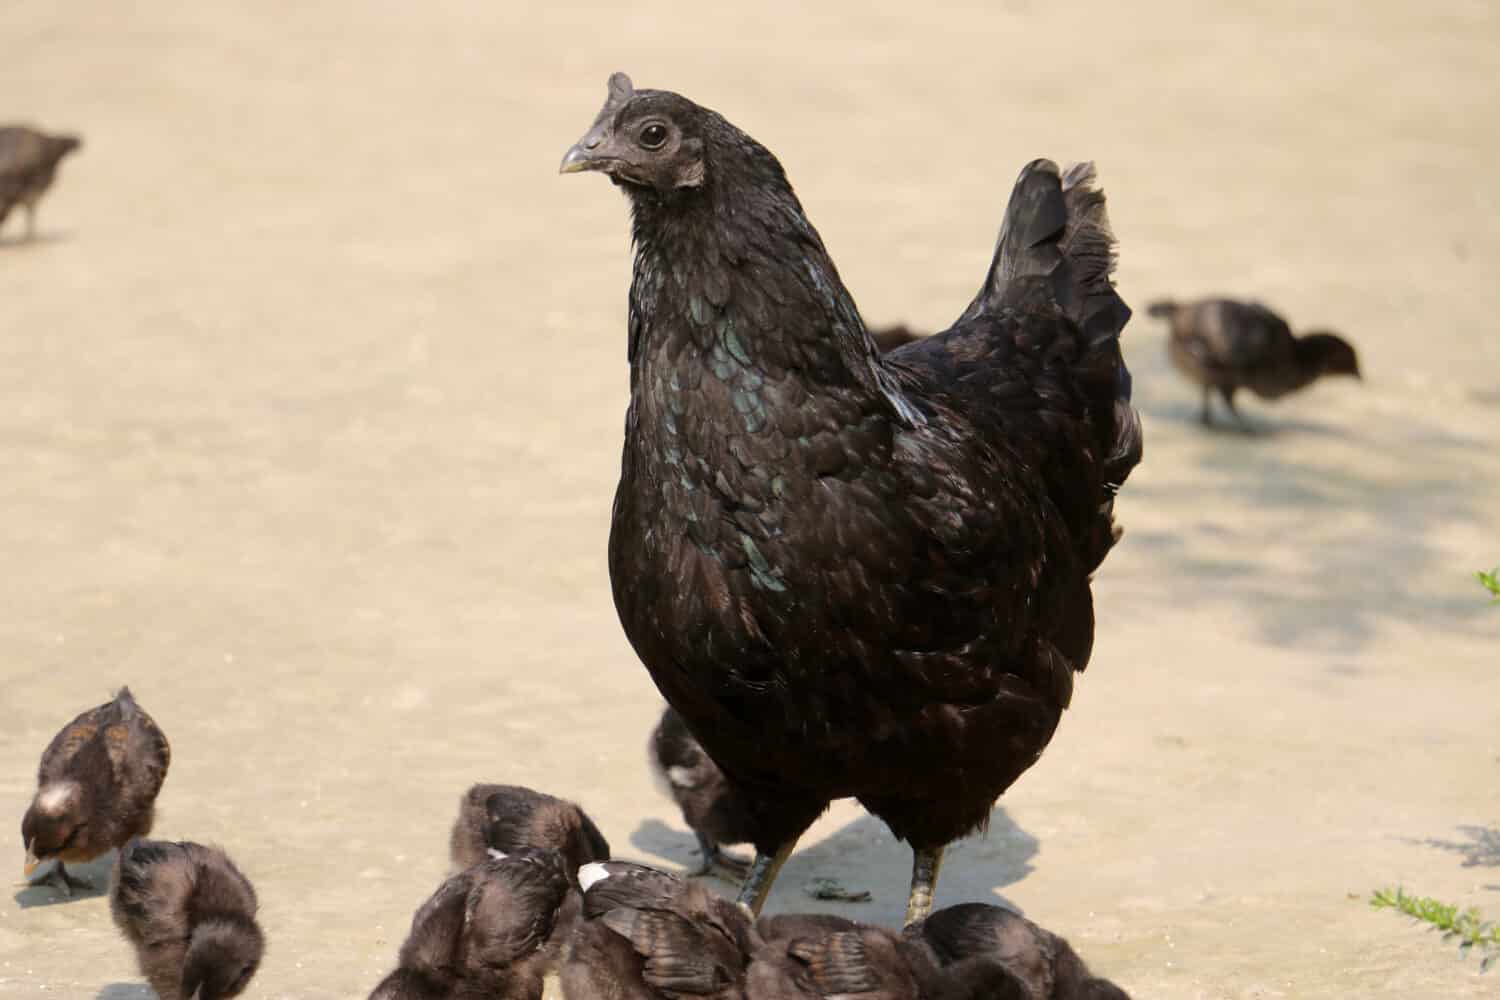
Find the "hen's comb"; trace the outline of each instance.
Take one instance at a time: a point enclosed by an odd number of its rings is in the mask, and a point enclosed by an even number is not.
[[[634,96],[634,88],[631,80],[627,74],[617,71],[610,76],[608,83],[608,97],[605,108],[617,108],[622,106]]]

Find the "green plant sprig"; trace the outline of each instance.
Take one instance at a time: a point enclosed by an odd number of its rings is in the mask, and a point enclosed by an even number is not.
[[[1500,930],[1493,921],[1485,921],[1477,907],[1464,910],[1429,897],[1407,895],[1400,887],[1393,890],[1388,888],[1377,890],[1370,899],[1371,907],[1378,909],[1395,909],[1442,932],[1443,941],[1457,939],[1461,957],[1476,948],[1483,956],[1480,962],[1480,972],[1486,972],[1494,962],[1500,949]]]
[[[1492,603],[1500,603],[1500,567],[1496,567],[1487,573],[1482,571],[1476,572],[1476,578],[1493,596]]]

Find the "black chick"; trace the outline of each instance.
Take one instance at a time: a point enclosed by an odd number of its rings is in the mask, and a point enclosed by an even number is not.
[[[774,155],[719,115],[669,91],[640,90],[616,73],[604,110],[563,160],[562,171],[601,170],[628,194],[636,255],[629,301],[630,404],[608,555],[615,598],[624,631],[659,689],[746,799],[758,855],[740,898],[758,912],[777,870],[803,832],[834,798],[853,796],[915,849],[909,920],[927,913],[944,844],[986,824],[996,798],[1039,758],[1071,697],[1073,674],[1087,666],[1095,630],[1090,579],[1117,538],[1113,497],[1141,455],[1141,433],[1118,340],[1130,311],[1112,289],[1113,241],[1090,164],[1062,171],[1040,159],[1021,171],[983,288],[951,329],[881,356]]]
[[[1234,394],[1243,387],[1265,399],[1274,399],[1302,389],[1321,377],[1337,375],[1361,376],[1354,346],[1333,332],[1313,331],[1295,337],[1284,319],[1263,305],[1222,299],[1208,299],[1181,304],[1169,301],[1157,301],[1148,307],[1149,315],[1169,321],[1168,355],[1174,366],[1202,389],[1201,421],[1206,425],[1212,424],[1211,395],[1216,391],[1235,420],[1243,426],[1244,421],[1234,404]]]
[[[558,851],[523,848],[502,858],[485,861],[449,877],[415,914],[410,932],[398,955],[398,967],[371,992],[370,1000],[465,1000],[483,998],[499,1000],[540,1000],[546,974],[554,969],[579,917],[581,899],[569,877],[564,858]]]
[[[114,921],[136,950],[139,969],[162,1000],[219,1000],[241,994],[259,966],[264,950],[264,937],[256,920],[257,900],[253,886],[221,849],[196,844],[133,840],[122,849],[112,875],[110,902]]]
[[[524,848],[551,848],[563,854],[571,878],[583,864],[609,859],[610,846],[592,820],[574,803],[520,786],[478,784],[469,789],[461,799],[459,814],[450,835],[450,857],[457,866],[466,868],[492,857],[508,855]]]
[[[739,907],[697,885],[647,867],[623,862],[586,865],[578,874],[584,889],[584,923],[579,926],[559,974],[564,993],[571,1000],[651,1000],[689,996],[732,1000],[741,996],[742,980],[755,939],[749,916]]]
[[[697,838],[702,859],[701,867],[693,874],[707,874],[716,870],[738,879],[744,878],[750,868],[747,861],[721,851],[721,845],[750,842],[754,834],[749,813],[741,795],[688,730],[680,715],[668,705],[652,735],[648,755],[650,765],[678,806],[685,821]]]
[[[612,860],[584,865],[577,871],[577,880],[583,894],[583,915],[591,919],[617,907],[657,908],[669,905],[686,891],[689,884],[676,875],[634,862]]]
[[[1066,940],[1001,907],[971,902],[935,911],[925,920],[906,929],[907,941],[925,947],[940,966],[949,967],[979,958],[998,961],[1025,985],[1025,1000],[1128,1000],[1128,994],[1110,981],[1093,976]]]
[[[68,154],[81,146],[81,138],[71,135],[51,135],[23,126],[0,127],[0,228],[13,207],[19,204],[25,208],[27,216],[26,236],[30,240],[35,234],[35,211],[37,202],[53,183],[60,161]]]
[[[41,862],[57,859],[55,870],[37,883],[54,883],[67,895],[73,887],[87,888],[89,883],[66,874],[65,862],[84,863],[151,831],[154,819],[154,804],[170,765],[171,753],[167,739],[151,717],[136,703],[128,688],[122,688],[112,701],[83,713],[63,728],[44,751],[38,773],[38,790],[22,821],[21,836],[26,852],[25,873],[28,877]]]

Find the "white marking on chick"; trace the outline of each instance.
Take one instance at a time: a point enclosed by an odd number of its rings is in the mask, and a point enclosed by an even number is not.
[[[60,814],[77,797],[81,790],[77,782],[67,781],[51,783],[39,790],[36,801],[39,811],[49,814]]]
[[[678,766],[667,768],[666,775],[671,785],[678,788],[690,788],[696,784],[694,769]]]
[[[586,892],[595,884],[609,877],[610,873],[603,863],[597,862],[591,862],[580,867],[578,871],[578,879],[581,889]]]

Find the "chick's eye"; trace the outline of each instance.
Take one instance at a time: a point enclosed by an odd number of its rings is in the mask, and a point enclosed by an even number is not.
[[[652,150],[660,148],[665,143],[668,134],[665,126],[659,123],[653,123],[646,126],[639,135],[639,142],[642,147]]]

